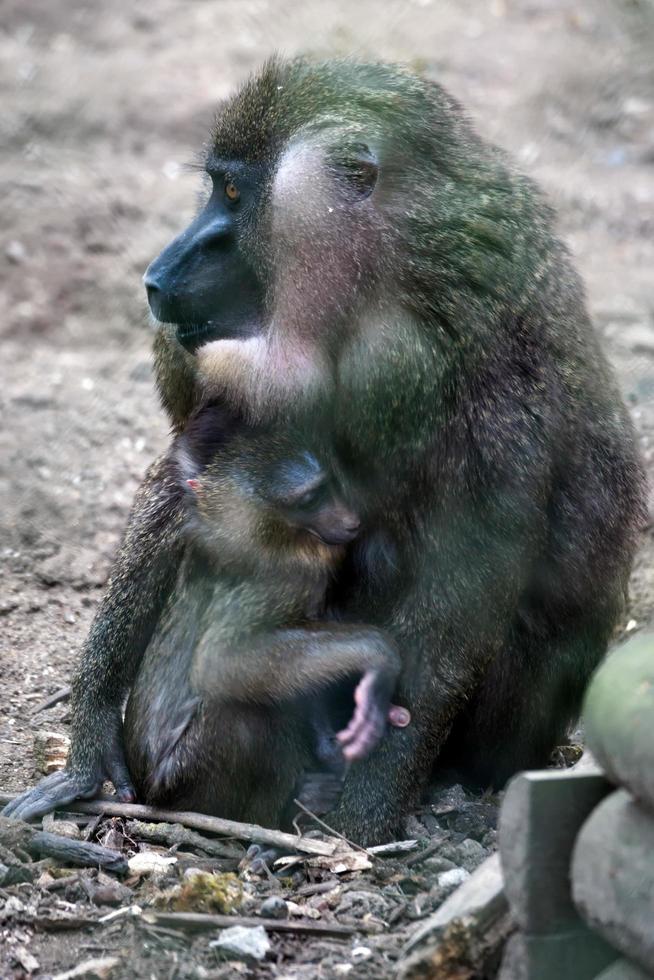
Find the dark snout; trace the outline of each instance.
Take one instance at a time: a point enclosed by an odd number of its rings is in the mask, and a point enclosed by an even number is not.
[[[254,271],[238,248],[233,219],[229,214],[213,213],[208,208],[180,235],[172,241],[148,267],[144,276],[148,302],[153,315],[158,321],[177,324],[177,338],[191,352],[207,340],[246,336],[256,332],[261,319],[262,291]]]
[[[319,537],[326,543],[332,545],[346,545],[355,539],[359,533],[362,524],[356,515],[343,509],[326,509],[326,512],[318,516],[311,529]]]

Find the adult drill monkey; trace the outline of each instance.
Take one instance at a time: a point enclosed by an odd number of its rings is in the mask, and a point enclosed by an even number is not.
[[[371,757],[351,767],[334,820],[344,833],[365,843],[389,838],[436,763],[458,764],[473,782],[501,784],[516,769],[541,765],[576,713],[585,683],[604,651],[623,604],[643,508],[643,478],[631,428],[585,311],[581,286],[562,245],[553,237],[551,214],[531,185],[472,132],[459,107],[437,85],[391,66],[273,60],[220,109],[206,164],[213,190],[203,211],[151,266],[146,277],[150,307],[164,326],[156,341],[157,377],[164,404],[178,431],[213,384],[200,367],[222,374],[217,340],[243,340],[256,355],[226,393],[233,404],[256,419],[271,416],[277,425],[308,425],[328,440],[364,525],[332,597],[340,617],[389,630],[404,659],[399,695],[412,712],[412,725],[390,733]],[[121,749],[121,706],[180,563],[178,503],[163,464],[155,464],[139,492],[109,588],[87,642],[74,682],[73,741],[68,769],[17,800],[11,811],[25,818],[95,790],[108,775],[124,799],[132,792]]]

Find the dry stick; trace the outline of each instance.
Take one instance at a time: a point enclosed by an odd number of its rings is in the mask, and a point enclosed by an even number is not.
[[[71,687],[67,686],[59,689],[53,694],[38,704],[32,711],[32,715],[35,715],[42,711],[54,706],[60,702],[69,699],[71,692]]]
[[[179,824],[163,823],[147,823],[137,820],[129,820],[126,829],[129,836],[156,843],[164,843],[170,846],[185,846],[201,850],[213,857],[241,860],[245,853],[242,845],[211,839],[186,828]]]
[[[368,854],[370,853],[363,847],[353,842],[336,830],[322,820],[305,806],[298,800],[298,799],[294,799],[293,803],[299,807],[304,813],[310,817],[330,835],[337,837],[345,842],[353,849]]]
[[[74,806],[77,812],[88,814],[99,814],[159,822],[178,823],[202,831],[268,845],[289,851],[324,856],[332,856],[337,849],[336,843],[307,838],[259,826],[193,812],[167,810],[140,804],[117,803],[111,800],[98,799],[90,801],[75,801]],[[14,799],[16,794],[0,794],[0,803],[6,803]]]
[[[66,863],[70,863],[84,867],[99,867],[117,874],[126,874],[128,870],[127,860],[117,851],[95,844],[67,838],[58,834],[40,830],[23,822],[0,817],[0,843],[17,857],[32,855],[50,858]]]
[[[122,875],[127,873],[128,869],[127,860],[117,851],[94,844],[66,838],[53,833],[45,832],[36,832],[33,837],[30,847],[43,857],[49,857],[64,863],[70,863],[87,867],[100,867],[107,871]]]
[[[249,927],[263,926],[265,930],[341,936],[353,936],[359,931],[366,932],[371,931],[362,923],[360,928],[350,926],[313,921],[305,922],[295,922],[290,920],[270,919],[255,917],[190,913],[148,913],[142,917],[146,923],[180,928],[192,931],[202,931],[239,925]]]
[[[409,867],[420,863],[440,850],[447,837],[443,836],[440,840],[432,842],[432,843],[418,853],[413,855],[405,861],[406,866]]]
[[[338,880],[334,878],[327,881],[323,881],[302,886],[295,891],[294,895],[298,897],[307,897],[327,893],[334,890],[340,886]]]

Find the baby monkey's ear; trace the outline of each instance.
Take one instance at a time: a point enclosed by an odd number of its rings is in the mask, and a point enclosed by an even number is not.
[[[186,479],[186,483],[190,490],[197,494],[201,492],[201,485],[199,480],[194,478]]]

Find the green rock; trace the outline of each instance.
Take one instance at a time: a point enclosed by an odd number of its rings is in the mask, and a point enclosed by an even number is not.
[[[646,973],[639,967],[635,964],[623,958],[617,960],[594,979],[597,980],[649,980],[651,974]]]
[[[612,782],[629,787],[636,796],[654,808],[654,633],[638,635],[615,651],[596,672],[587,692],[584,708],[584,716],[587,741],[598,762]]]

